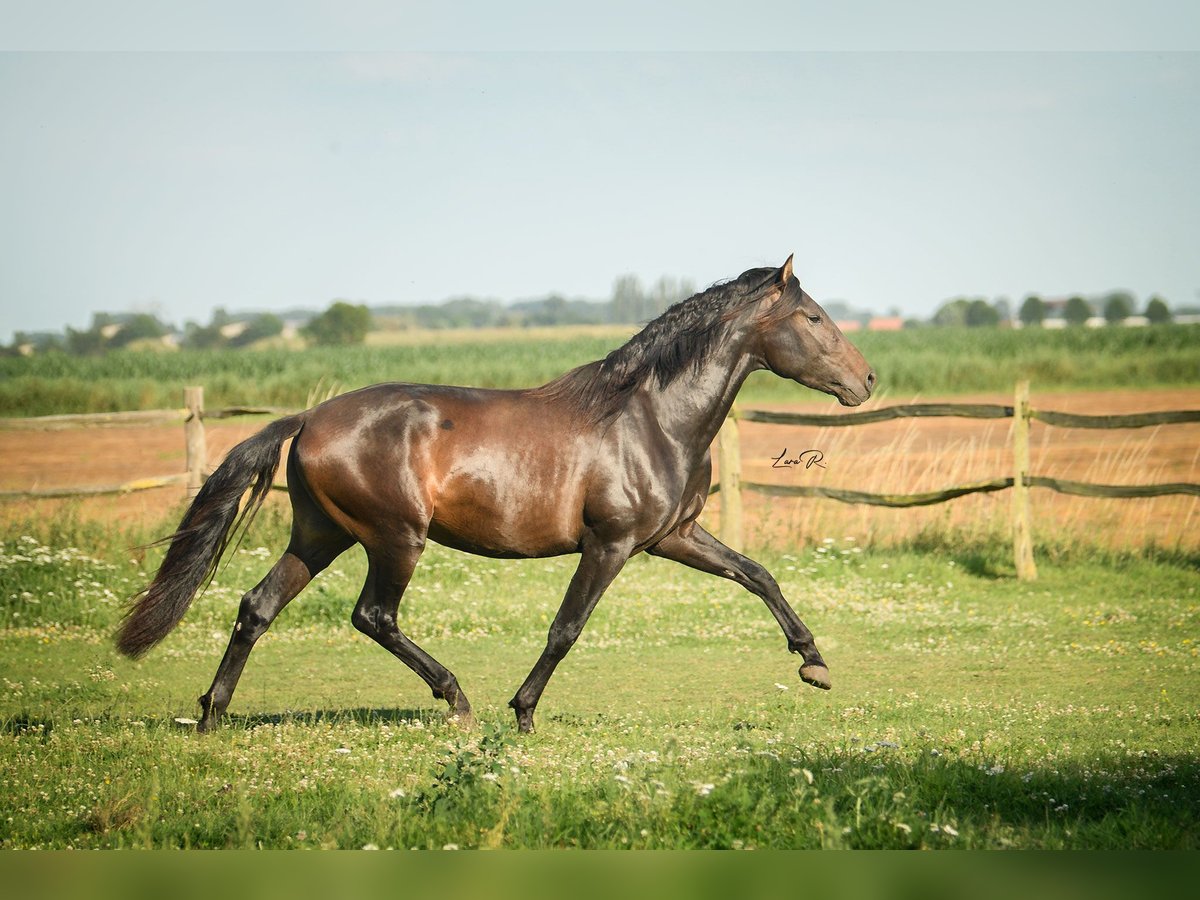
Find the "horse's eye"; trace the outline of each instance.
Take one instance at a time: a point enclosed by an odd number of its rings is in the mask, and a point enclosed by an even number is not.
[[[817,315],[808,316],[809,322],[813,324],[819,324],[822,322],[822,318]]]

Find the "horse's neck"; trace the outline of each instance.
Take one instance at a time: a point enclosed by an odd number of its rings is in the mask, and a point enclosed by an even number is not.
[[[750,372],[762,367],[753,355],[736,345],[727,345],[711,356],[697,373],[684,372],[662,389],[653,384],[648,386],[648,405],[663,431],[680,447],[688,449],[698,456],[705,454],[727,416],[739,390]]]

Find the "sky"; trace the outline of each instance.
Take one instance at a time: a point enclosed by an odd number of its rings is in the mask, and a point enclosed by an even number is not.
[[[602,299],[624,272],[651,282],[663,274],[705,285],[795,254],[797,275],[817,301],[839,299],[861,308],[925,317],[952,296],[1010,297],[1131,290],[1141,302],[1157,293],[1175,307],[1200,303],[1200,53],[1187,51],[799,50],[511,49],[412,50],[236,48],[236,52],[191,47],[157,36],[142,45],[60,40],[58,53],[24,34],[0,58],[0,341],[15,332],[87,327],[94,312],[153,311],[168,322],[207,321],[215,305],[234,310],[324,309],[335,297],[374,305],[433,302],[464,294],[508,301],[551,294]]]

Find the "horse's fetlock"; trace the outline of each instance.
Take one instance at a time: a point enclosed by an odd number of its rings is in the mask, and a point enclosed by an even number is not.
[[[450,680],[432,689],[434,699],[444,700],[453,705],[456,702],[460,692],[459,686],[455,678],[451,676]]]

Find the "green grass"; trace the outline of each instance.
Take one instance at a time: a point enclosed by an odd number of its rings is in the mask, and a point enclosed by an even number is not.
[[[270,509],[179,629],[141,663],[119,659],[108,641],[121,602],[152,570],[159,551],[132,555],[123,548],[147,535],[117,534],[67,520],[33,523],[6,536],[0,549],[0,769],[0,847],[882,847],[1190,847],[1200,845],[1193,812],[1200,802],[1199,592],[1193,557],[1161,555],[1095,557],[1083,548],[1040,548],[1041,580],[1017,583],[1000,544],[871,552],[843,539],[806,550],[762,555],[817,637],[835,676],[832,693],[804,687],[772,619],[757,599],[726,582],[653,558],[633,559],[614,585],[543,696],[534,736],[518,735],[505,703],[534,661],[575,559],[496,563],[431,547],[403,603],[402,628],[456,671],[481,720],[473,733],[450,726],[415,675],[347,625],[364,570],[360,555],[348,553],[286,610],[252,655],[224,729],[201,738],[174,719],[193,716],[223,650],[240,594],[262,575],[284,539],[285,518]]]
[[[203,384],[209,408],[245,404],[304,407],[331,388],[341,391],[390,380],[509,388],[541,384],[575,366],[603,356],[622,342],[610,327],[594,331],[567,329],[561,338],[547,338],[545,330],[525,338],[519,333],[472,339],[469,333],[431,334],[426,341],[393,346],[160,353],[120,351],[89,359],[50,353],[30,358],[0,357],[0,412],[14,416],[177,407],[185,384]],[[1200,326],[1165,326],[1151,328],[1042,330],[952,329],[931,328],[851,336],[878,371],[881,391],[890,396],[1010,390],[1018,378],[1030,378],[1035,390],[1178,386],[1200,384]],[[793,402],[816,399],[821,395],[763,372],[751,377],[740,397],[744,403]]]

